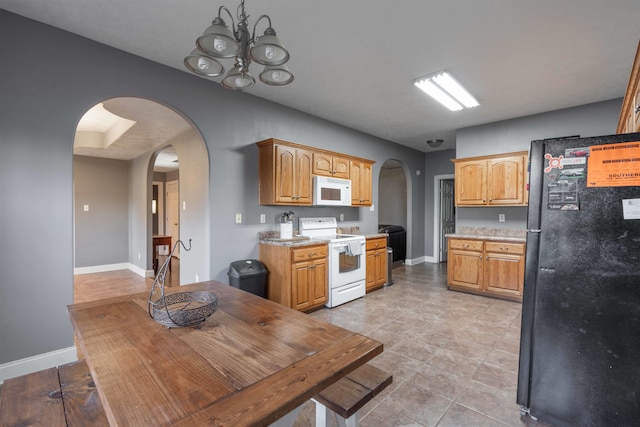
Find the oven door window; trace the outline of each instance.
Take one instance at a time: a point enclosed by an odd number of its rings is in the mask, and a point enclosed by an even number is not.
[[[339,253],[339,273],[341,274],[350,272],[358,270],[360,266],[362,255],[347,255],[344,251]]]

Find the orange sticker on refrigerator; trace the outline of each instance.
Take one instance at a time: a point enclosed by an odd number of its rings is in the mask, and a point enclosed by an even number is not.
[[[590,156],[588,157],[587,178],[587,187],[609,187],[632,186],[640,186],[640,141],[594,146],[590,147]]]

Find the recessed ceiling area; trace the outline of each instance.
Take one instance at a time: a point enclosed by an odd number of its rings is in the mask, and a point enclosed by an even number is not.
[[[640,0],[547,0],[525,1],[491,0],[349,0],[276,0],[250,1],[245,3],[251,26],[261,14],[268,14],[279,38],[291,55],[288,66],[296,78],[290,85],[277,88],[258,82],[248,93],[381,138],[426,152],[454,148],[456,129],[623,97],[639,38]],[[211,23],[222,4],[234,12],[240,0],[152,0],[93,2],[78,0],[0,0],[0,7],[193,75],[184,67],[183,60],[195,47],[195,41]],[[480,105],[472,109],[452,112],[422,94],[413,84],[416,78],[447,70],[476,97]],[[443,139],[444,143],[436,148],[428,147],[426,140]],[[257,76],[263,67],[251,63],[251,72]],[[205,79],[218,86],[221,77]],[[233,66],[232,61],[224,64],[227,69]]]
[[[174,111],[156,102],[140,98],[126,97],[121,97],[108,100],[96,105],[86,113],[79,122],[74,143],[74,154],[78,155],[125,160],[131,160],[149,151],[164,145],[180,134],[191,129],[192,125]],[[178,168],[177,157],[174,148],[170,147],[159,154],[155,165],[164,172]]]

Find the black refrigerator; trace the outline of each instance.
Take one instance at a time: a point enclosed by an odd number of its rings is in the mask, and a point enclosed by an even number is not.
[[[554,427],[575,426],[640,426],[640,133],[585,138],[574,137],[531,141],[529,176],[530,187],[525,275],[517,398],[523,412]]]

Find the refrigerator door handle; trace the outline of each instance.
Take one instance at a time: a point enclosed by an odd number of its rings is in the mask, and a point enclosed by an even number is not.
[[[534,233],[540,233],[541,231],[541,229],[527,229],[527,232]]]

